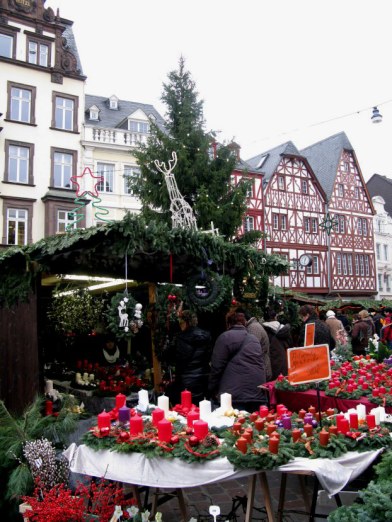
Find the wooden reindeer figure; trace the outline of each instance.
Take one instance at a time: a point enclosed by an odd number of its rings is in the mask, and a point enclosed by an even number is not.
[[[191,206],[185,201],[178,188],[173,171],[177,162],[177,156],[175,150],[172,153],[172,158],[168,163],[168,167],[164,162],[154,161],[156,167],[164,176],[168,191],[171,203],[170,205],[170,209],[172,216],[172,228],[184,228],[197,230],[197,223]]]

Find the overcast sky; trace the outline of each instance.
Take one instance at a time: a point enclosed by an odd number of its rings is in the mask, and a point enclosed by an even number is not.
[[[104,96],[117,95],[120,99],[153,104],[164,117],[165,107],[161,102],[162,84],[167,81],[167,73],[177,68],[179,57],[183,55],[203,103],[207,130],[220,131],[220,141],[236,140],[242,147],[241,156],[245,160],[289,140],[300,149],[341,131],[345,131],[356,152],[365,181],[375,172],[392,178],[391,154],[392,146],[392,40],[390,0],[141,0],[47,0],[45,5],[60,10],[60,16],[74,21],[73,28],[84,73],[87,77],[86,93]],[[377,104],[384,120],[377,125],[371,123],[372,108]]]

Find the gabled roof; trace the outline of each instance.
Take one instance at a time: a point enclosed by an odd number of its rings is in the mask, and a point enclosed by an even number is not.
[[[119,128],[122,122],[128,118],[132,114],[138,110],[143,111],[148,116],[152,115],[155,119],[155,123],[162,128],[164,125],[164,121],[162,117],[152,105],[129,101],[122,100],[118,100],[118,109],[110,109],[109,104],[109,97],[90,95],[85,95],[86,120],[87,125],[110,128]],[[88,111],[93,105],[97,106],[99,110],[99,120],[90,120],[88,117]]]
[[[67,48],[74,56],[76,60],[78,73],[83,76],[83,72],[81,63],[72,27],[73,23],[67,20],[62,19],[62,23],[64,23],[65,27],[62,37],[66,39]]]
[[[386,177],[378,174],[374,174],[368,181],[366,185],[369,193],[371,197],[381,195],[385,201],[385,205],[384,207],[387,213],[392,217],[392,179]]]
[[[343,150],[354,151],[352,146],[344,132],[341,132],[301,150],[301,155],[306,157],[312,169],[324,190],[327,196],[327,201],[331,198],[333,187],[337,173],[340,158]]]
[[[289,155],[300,156],[300,153],[293,143],[289,141],[247,160],[247,162],[253,171],[265,174],[264,175],[264,180],[267,181],[271,178],[282,158],[282,155]]]

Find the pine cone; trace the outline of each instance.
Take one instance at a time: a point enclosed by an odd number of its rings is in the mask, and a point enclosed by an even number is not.
[[[206,447],[210,447],[216,445],[218,445],[218,441],[216,436],[211,434],[205,437],[203,441],[203,445]]]

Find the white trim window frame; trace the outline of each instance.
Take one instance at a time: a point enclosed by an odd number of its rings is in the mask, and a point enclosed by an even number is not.
[[[44,67],[48,67],[49,63],[49,45],[33,40],[28,41],[28,62],[32,64],[38,65]]]
[[[60,188],[72,188],[70,179],[73,174],[73,155],[68,153],[60,152],[54,152],[53,161],[53,166],[54,186]]]
[[[58,209],[57,214],[56,233],[63,233],[68,230],[77,228],[77,222],[75,214],[73,211],[66,210],[62,210]]]
[[[110,193],[114,193],[114,172],[115,168],[114,164],[102,163],[97,163],[97,174],[104,179],[97,184],[97,189],[99,192]]]
[[[27,245],[28,218],[28,210],[24,209],[12,208],[8,208],[7,212],[6,241],[8,245]]]
[[[3,57],[8,58],[12,58],[13,56],[14,42],[14,36],[13,36],[9,34],[5,34],[0,32],[0,56]]]
[[[352,254],[347,254],[348,268],[348,275],[352,276],[353,274],[353,269]]]
[[[341,254],[339,253],[338,252],[336,257],[337,261],[337,273],[338,275],[342,275],[342,265]]]
[[[55,128],[58,129],[70,131],[73,131],[74,125],[74,116],[75,104],[74,100],[69,98],[63,97],[56,95],[55,102]]]
[[[246,216],[245,216],[243,225],[244,227],[244,233],[249,232],[254,230],[254,216],[250,216],[248,215]]]
[[[30,147],[26,147],[17,145],[12,145],[12,143],[9,147],[8,177],[7,181],[11,182],[18,183],[28,184],[29,180],[30,152]]]
[[[128,180],[133,179],[131,180],[135,180],[140,179],[141,175],[140,169],[136,167],[127,165],[125,165],[124,168],[124,194],[133,196],[134,194],[131,187],[129,185]]]
[[[33,95],[31,90],[22,88],[22,87],[13,86],[11,89],[10,117],[11,120],[26,123],[31,123],[32,103],[32,99]]]
[[[309,217],[304,217],[304,227],[305,233],[310,233],[311,227],[311,218]]]
[[[364,256],[365,270],[365,275],[368,276],[370,275],[370,271],[369,256],[367,255]]]

